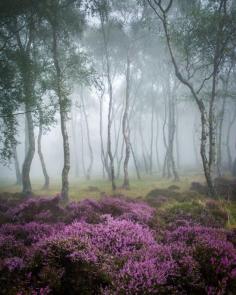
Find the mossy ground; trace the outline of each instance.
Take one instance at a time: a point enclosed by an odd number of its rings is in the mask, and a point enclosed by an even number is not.
[[[180,203],[186,202],[187,207],[192,201],[201,203],[205,201],[205,197],[197,193],[190,191],[191,182],[204,182],[204,178],[203,175],[194,175],[190,176],[182,176],[179,182],[174,181],[157,177],[145,177],[140,180],[134,179],[130,179],[130,189],[126,190],[122,188],[122,180],[117,180],[117,191],[113,192],[109,181],[101,179],[86,180],[82,179],[70,179],[70,199],[78,201],[87,198],[99,199],[103,194],[110,195],[124,195],[133,198],[145,198],[150,191],[156,189],[163,189],[168,190],[169,187],[174,185],[180,188],[175,191],[181,195],[180,198],[169,198],[168,202],[161,205],[163,209],[178,205]],[[56,196],[60,191],[60,180],[53,179],[55,180],[51,180],[50,189],[46,190],[42,189],[42,183],[37,180],[32,181],[32,185],[35,196]],[[228,213],[229,218],[228,223],[228,227],[236,228],[236,202],[229,202],[220,200],[219,203]],[[7,181],[0,181],[0,193],[6,192],[11,193],[17,193],[21,192],[21,186],[15,185]]]
[[[117,180],[117,187],[116,194],[122,194],[131,197],[135,198],[140,197],[145,197],[150,190],[157,188],[165,189],[172,185],[176,185],[180,188],[179,191],[184,191],[189,190],[192,181],[202,181],[205,179],[201,176],[197,176],[181,177],[181,180],[179,182],[152,176],[154,177],[144,177],[140,180],[134,179],[136,178],[130,180],[130,189],[126,190],[122,188],[122,180]],[[105,193],[109,195],[114,194],[112,190],[110,181],[105,180],[101,179],[93,179],[88,181],[83,179],[74,179],[76,178],[70,180],[70,198],[76,200],[80,200],[89,197],[95,198],[100,197],[100,193]],[[33,180],[32,185],[35,195],[55,195],[59,193],[61,184],[59,179],[51,179],[50,189],[46,190],[42,189],[42,183],[38,180]],[[21,186],[15,185],[8,181],[3,181],[3,179],[0,183],[0,192],[8,192],[13,193],[21,191]],[[92,191],[88,188],[95,187],[99,190],[95,191]]]

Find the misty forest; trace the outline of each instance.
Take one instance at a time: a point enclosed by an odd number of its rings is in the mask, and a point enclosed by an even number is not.
[[[170,295],[236,295],[236,0],[0,0],[0,294],[19,295],[75,294],[88,295],[143,295],[147,294]]]

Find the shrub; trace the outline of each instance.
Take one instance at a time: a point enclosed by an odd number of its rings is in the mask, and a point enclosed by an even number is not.
[[[120,197],[102,197],[99,201],[93,200],[84,200],[78,203],[74,202],[69,204],[66,208],[70,221],[72,221],[76,219],[85,221],[89,223],[98,223],[101,221],[100,217],[104,214],[109,214],[114,217],[122,219],[132,220],[144,224],[146,224],[150,222],[154,216],[155,210],[142,201],[133,201],[129,199]]]
[[[54,292],[70,289],[73,294],[80,292],[83,294],[97,294],[100,289],[110,285],[114,284],[118,277],[119,270],[129,257],[137,255],[151,245],[155,245],[155,241],[151,232],[147,229],[139,225],[126,220],[116,220],[108,216],[104,216],[102,223],[94,225],[83,222],[75,222],[70,225],[65,226],[63,230],[39,243],[32,260],[31,267],[37,266],[37,273],[33,280],[43,285],[48,285]]]
[[[212,201],[207,201],[205,205],[203,202],[197,201],[187,201],[189,202],[176,203],[165,209],[161,214],[164,220],[166,225],[172,226],[174,227],[180,225],[180,221],[186,222],[187,220],[189,224],[200,224],[205,226],[216,227],[222,227],[226,225],[228,219],[226,211],[222,209],[219,203],[215,202],[214,206],[209,204]]]
[[[65,214],[64,210],[59,204],[59,197],[55,197],[53,198],[30,198],[25,200],[16,206],[7,210],[6,214],[11,221],[21,223],[30,222],[35,220],[45,222],[52,222],[62,221]]]
[[[155,210],[143,202],[130,200],[123,197],[105,197],[98,201],[92,200],[85,200],[79,203],[70,203],[64,208],[60,207],[57,199],[47,199],[27,200],[7,210],[12,222],[1,226],[0,231],[0,275],[1,293],[6,294],[128,294],[192,295],[205,294],[211,295],[236,294],[236,242],[235,232],[217,228],[221,219],[220,203],[212,200],[205,203],[193,201],[175,204],[162,210],[162,219],[167,223],[167,227],[161,228],[155,215],[160,215],[161,211],[155,214]],[[35,214],[30,212],[31,208]]]
[[[229,242],[227,238],[227,234],[224,230],[209,228],[199,226],[187,227],[180,227],[166,235],[166,243],[174,243],[179,242],[191,248],[192,254],[192,258],[196,261],[203,285],[204,289],[207,294],[228,294],[231,292],[235,292],[236,282],[236,250],[232,243]]]
[[[223,197],[228,200],[228,199],[232,200],[236,200],[236,179],[230,179],[222,177],[219,177],[215,179],[214,182],[216,190],[219,196]]]

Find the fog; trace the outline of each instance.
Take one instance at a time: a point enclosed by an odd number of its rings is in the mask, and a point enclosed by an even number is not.
[[[236,48],[236,0],[0,0],[0,295],[51,295],[55,294],[140,295],[236,295]]]
[[[124,187],[129,186],[129,179],[140,178],[151,176],[157,179],[163,177],[176,180],[181,176],[196,174],[205,175],[208,183],[211,178],[232,172],[235,152],[235,79],[234,34],[233,27],[227,31],[226,37],[219,42],[215,34],[209,35],[209,29],[215,26],[211,22],[204,27],[199,26],[198,19],[192,12],[204,10],[213,15],[218,6],[212,6],[204,1],[195,1],[191,4],[185,1],[174,1],[168,15],[169,21],[168,27],[150,3],[131,1],[126,2],[95,2],[88,6],[82,1],[79,6],[73,4],[67,12],[58,6],[54,6],[55,12],[61,13],[61,24],[54,25],[39,7],[43,19],[38,19],[39,28],[31,28],[23,12],[16,15],[9,7],[3,13],[4,17],[25,24],[16,35],[17,39],[9,37],[6,45],[17,53],[17,45],[22,51],[27,50],[28,62],[36,65],[29,72],[2,50],[3,65],[9,68],[11,86],[2,78],[1,90],[3,97],[1,109],[1,156],[0,177],[3,181],[15,183],[17,162],[23,178],[23,191],[32,191],[30,180],[44,183],[45,170],[50,179],[59,181],[63,172],[62,181],[86,179],[110,179],[114,190],[116,179],[124,179]],[[230,19],[234,11],[233,2],[228,1],[226,9]],[[3,23],[2,30],[3,35],[10,34],[11,28]],[[27,30],[34,36],[34,40],[28,39]],[[26,89],[28,80],[31,84],[30,91]],[[30,75],[34,75],[34,80],[30,81]]]
[[[201,172],[202,169],[200,157],[200,119],[193,102],[183,101],[177,99],[177,107],[176,111],[178,119],[178,135],[178,139],[175,139],[175,159],[179,161],[179,171],[183,175],[192,171]],[[83,144],[85,165],[88,166],[89,157],[84,118],[81,114],[80,107],[74,103],[72,107],[74,127],[71,121],[72,116],[70,112],[67,125],[69,133],[71,160],[70,178],[85,178],[82,165],[81,138],[81,132],[83,132],[84,141]],[[55,114],[56,124],[42,136],[42,148],[49,175],[55,179],[60,179],[63,163],[63,147],[58,114]],[[85,107],[88,115],[89,127],[94,158],[93,167],[91,177],[96,179],[102,177],[102,170],[101,153],[99,131],[99,98],[93,93],[91,93]],[[153,160],[153,169],[152,174],[155,176],[161,176],[164,159],[166,151],[163,140],[164,106],[163,97],[156,97],[159,105],[156,111],[154,126]],[[142,114],[142,128],[144,143],[143,147],[140,135],[138,118],[134,116],[130,122],[131,130],[131,142],[135,149],[137,159],[139,163],[142,175],[147,175],[144,170],[142,152],[144,147],[147,151],[151,143],[151,110],[145,110]],[[19,127],[19,132],[17,136],[18,143],[17,148],[20,166],[22,166],[24,160],[25,150],[24,120],[23,115],[19,115],[21,123]],[[31,172],[32,179],[43,182],[43,175],[37,149],[32,163]],[[5,180],[6,178],[13,183],[15,182],[15,174],[14,161],[7,165],[1,165],[0,170],[0,177]],[[227,127],[230,119],[233,115],[229,105],[225,115],[223,135],[227,134]],[[234,137],[236,125],[234,124],[232,128],[232,135],[230,138],[230,147],[233,154],[235,150],[235,141]],[[104,100],[104,118],[103,125],[107,127],[107,122],[108,96]],[[134,163],[131,156],[129,166],[129,170],[132,177],[136,177]],[[225,142],[222,150],[224,166],[227,166],[227,152]],[[114,124],[119,130],[122,113],[120,111],[116,116]],[[78,90],[71,97],[72,101],[76,101],[80,102]],[[120,157],[122,141],[122,136],[120,133],[118,144],[118,152]],[[114,85],[118,94],[122,97],[122,84],[119,88]],[[115,131],[113,128],[113,149],[115,149]],[[104,130],[104,142],[107,141],[106,130]],[[38,129],[36,126],[35,131],[36,138],[38,133]],[[160,163],[158,167],[157,159],[157,151]],[[120,178],[122,178],[123,173],[121,168]],[[142,101],[144,108],[146,103]],[[120,110],[119,105],[115,108]],[[81,120],[83,125],[81,130]],[[115,93],[115,100],[117,98]]]

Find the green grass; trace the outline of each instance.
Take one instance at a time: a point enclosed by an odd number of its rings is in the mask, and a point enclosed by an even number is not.
[[[121,188],[122,180],[117,181],[117,189],[114,193],[112,190],[110,181],[99,179],[95,179],[88,181],[81,179],[72,179],[70,182],[70,190],[69,194],[71,200],[76,200],[78,201],[87,198],[100,198],[102,194],[111,195],[115,194],[122,195],[133,198],[144,198],[152,190],[157,188],[162,189],[167,189],[171,185],[177,185],[179,188],[178,192],[183,192],[183,195],[187,195],[190,188],[191,182],[204,182],[204,179],[202,175],[193,175],[191,176],[182,176],[179,182],[173,182],[175,181],[161,178],[150,177],[146,177],[140,180],[134,179],[130,180],[130,190],[125,190]],[[33,180],[32,185],[34,194],[37,196],[54,196],[60,193],[61,185],[60,180],[53,179],[49,190],[42,190],[42,183],[38,180]],[[228,227],[232,228],[236,228],[236,202],[227,202],[221,201],[222,206],[228,210],[229,218]],[[14,185],[7,180],[0,180],[0,193],[7,192],[12,193],[21,192],[21,186]],[[167,207],[171,206],[178,201],[172,199],[171,201],[163,206]],[[97,191],[90,191],[89,187],[97,187]],[[197,196],[198,201],[202,201],[201,195]]]
[[[121,179],[117,181],[117,189],[115,192],[115,194],[120,194],[125,195],[132,198],[141,197],[145,197],[150,190],[157,188],[167,188],[171,185],[176,185],[180,187],[180,191],[184,191],[188,190],[192,181],[203,181],[202,176],[195,177],[182,177],[179,183],[174,181],[160,178],[148,177],[141,179],[142,180],[132,179],[130,181],[130,189],[128,190],[121,189],[122,183]],[[80,179],[72,179],[70,182],[70,189],[69,194],[71,199],[76,200],[80,200],[86,198],[97,198],[104,193],[108,195],[114,194],[112,190],[110,181],[100,179],[87,181]],[[52,180],[50,186],[50,190],[43,190],[41,181],[36,180],[32,180],[32,186],[34,194],[44,196],[46,195],[53,196],[60,192],[61,186],[60,180]],[[11,192],[9,193],[21,192],[21,187],[13,184],[8,181],[0,181],[0,192]],[[99,190],[93,192],[88,189],[92,186],[97,188]]]

